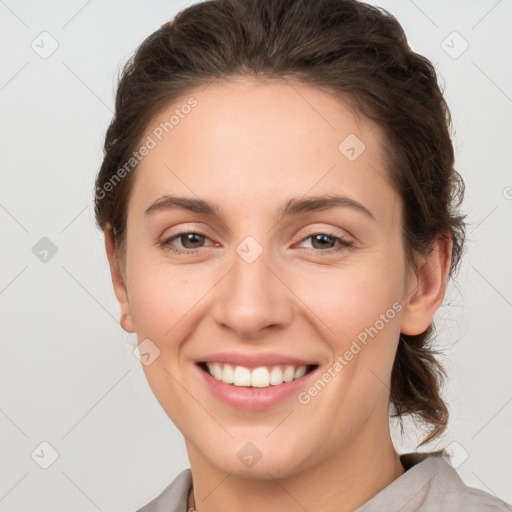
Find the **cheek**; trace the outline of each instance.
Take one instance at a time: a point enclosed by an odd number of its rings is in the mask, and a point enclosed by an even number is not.
[[[169,341],[173,339],[182,328],[183,320],[188,314],[193,314],[197,306],[209,288],[208,274],[204,272],[199,273],[190,267],[175,265],[169,265],[164,262],[157,262],[143,254],[134,254],[131,261],[131,279],[129,285],[131,311],[139,339],[149,338],[157,344],[161,350],[168,350],[172,347]]]
[[[301,280],[302,284],[298,296],[307,297],[307,305],[319,317],[315,324],[328,326],[326,339],[333,354],[332,364],[328,370],[337,377],[332,378],[333,385],[329,384],[331,390],[327,393],[337,409],[343,406],[364,415],[380,400],[387,394],[400,331],[402,303],[400,303],[402,280],[399,269],[386,264],[385,258],[382,258],[382,264],[362,267],[340,268],[338,272],[330,271],[323,281],[313,277]]]
[[[179,280],[171,281],[166,277],[153,274],[146,274],[139,272],[131,287],[130,305],[137,333],[140,338],[150,337],[155,342],[163,337],[164,333],[171,328],[175,321],[176,316],[180,314],[179,307],[180,304],[176,295],[168,292],[180,284]]]
[[[201,299],[208,290],[208,282],[190,272],[184,272],[183,267],[156,264],[134,258],[133,262],[138,264],[132,267],[132,279],[130,283],[130,306],[139,343],[148,338],[158,349],[151,348],[157,356],[148,364],[143,364],[142,368],[153,393],[163,408],[179,428],[190,429],[183,422],[188,416],[184,413],[190,406],[190,397],[184,389],[181,372],[184,354],[181,349],[194,329],[197,313],[200,309]],[[197,416],[201,416],[201,411],[194,411]]]
[[[372,266],[359,267],[355,265],[337,269],[330,269],[326,272],[302,274],[295,278],[295,289],[299,297],[304,297],[304,303],[317,317],[317,324],[323,323],[327,330],[328,338],[335,349],[343,349],[346,344],[370,327],[377,323],[378,330],[388,330],[387,326],[397,324],[400,305],[393,307],[394,303],[399,303],[403,285],[400,273],[383,263],[382,265],[376,264]],[[382,314],[386,325],[386,329],[382,329]]]

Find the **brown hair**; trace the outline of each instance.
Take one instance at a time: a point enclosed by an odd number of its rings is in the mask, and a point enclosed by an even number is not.
[[[95,211],[98,227],[112,229],[120,259],[124,254],[127,206],[134,172],[125,172],[120,180],[119,170],[128,161],[152,119],[160,110],[199,87],[213,81],[251,75],[266,78],[291,78],[333,93],[343,101],[375,121],[382,129],[386,139],[385,154],[391,180],[404,203],[403,235],[408,263],[414,265],[414,253],[427,254],[439,236],[451,236],[453,243],[450,273],[451,278],[459,263],[465,235],[464,216],[457,213],[464,194],[464,184],[454,167],[454,152],[450,136],[451,116],[439,86],[435,69],[429,60],[411,50],[403,30],[397,20],[386,11],[355,0],[209,0],[187,8],[147,38],[124,67],[118,85],[114,117],[106,133],[103,162],[96,181]],[[390,399],[393,416],[414,415],[430,427],[423,444],[441,434],[447,427],[448,411],[439,391],[445,373],[432,347],[433,323],[424,333],[415,336],[401,335],[392,371]]]

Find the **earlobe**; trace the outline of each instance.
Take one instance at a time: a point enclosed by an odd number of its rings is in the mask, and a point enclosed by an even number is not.
[[[451,262],[452,240],[449,234],[445,234],[437,239],[429,255],[418,259],[417,271],[410,281],[410,286],[404,301],[404,312],[402,318],[401,333],[408,335],[418,335],[425,331],[431,323],[436,312],[442,303],[445,293]]]
[[[120,324],[121,326],[126,332],[131,333],[135,333],[135,329],[132,317],[130,313],[125,313],[121,315]]]
[[[104,230],[105,247],[110,269],[112,282],[115,294],[120,306],[121,313],[120,324],[125,331],[134,334],[135,330],[133,319],[131,313],[126,287],[117,256],[116,245],[113,235],[111,225],[108,223]]]

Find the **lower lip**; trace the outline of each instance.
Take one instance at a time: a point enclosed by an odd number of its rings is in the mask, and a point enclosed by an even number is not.
[[[233,384],[227,384],[216,379],[203,369],[196,365],[197,369],[212,393],[218,398],[232,407],[239,409],[251,411],[262,411],[270,408],[292,396],[297,396],[299,392],[305,388],[305,384],[309,378],[318,371],[318,367],[296,380],[278,385],[273,385],[263,388],[254,387],[236,386]]]

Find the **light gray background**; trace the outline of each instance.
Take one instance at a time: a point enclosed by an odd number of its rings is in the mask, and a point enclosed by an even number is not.
[[[101,143],[111,115],[117,70],[139,43],[185,5],[186,1],[30,1],[0,0],[0,126],[2,185],[0,189],[1,250],[0,255],[1,356],[0,361],[0,511],[132,511],[146,503],[188,465],[181,435],[158,405],[132,352],[137,340],[121,330],[101,237],[93,222],[93,181],[102,158]],[[512,163],[512,4],[511,0],[452,1],[400,0],[373,2],[390,10],[402,22],[413,49],[429,57],[439,69],[454,120],[457,164],[468,186],[464,208],[469,215],[468,243],[457,286],[451,286],[447,300],[437,316],[440,344],[445,347],[450,381],[446,393],[451,409],[450,429],[442,441],[425,449],[451,444],[463,481],[512,502],[512,393],[511,362],[512,274],[511,269]],[[43,263],[31,250],[42,237],[50,238],[58,252]],[[400,451],[415,450],[413,430],[405,438],[395,437]],[[60,45],[50,57],[42,58],[32,48],[48,52],[52,43],[42,32],[47,31]],[[48,442],[59,454],[47,470],[39,466],[51,461],[51,449],[40,443]],[[470,46],[460,56],[465,40]]]

